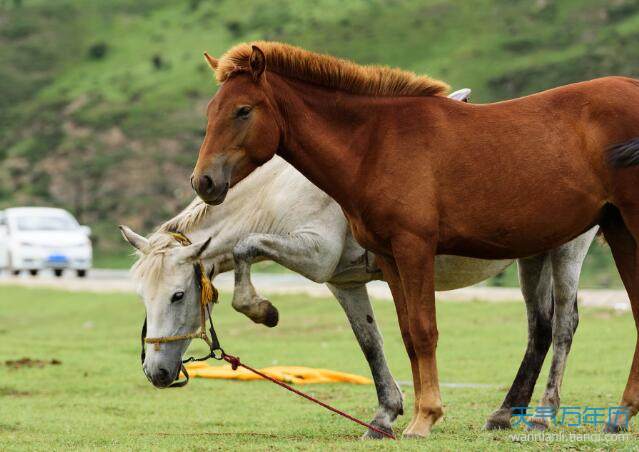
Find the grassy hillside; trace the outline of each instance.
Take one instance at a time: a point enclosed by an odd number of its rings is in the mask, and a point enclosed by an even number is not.
[[[236,42],[258,39],[275,39],[354,59],[362,63],[382,63],[402,67],[443,79],[455,87],[472,86],[476,102],[503,99],[561,84],[608,74],[639,76],[639,0],[478,0],[474,2],[430,0],[192,0],[179,2],[164,0],[55,0],[0,0],[0,207],[18,204],[54,204],[66,207],[94,228],[99,251],[118,251],[122,245],[113,224],[124,223],[148,232],[157,222],[172,215],[193,196],[187,181],[203,135],[204,107],[216,88],[201,55],[205,50],[217,55]]]

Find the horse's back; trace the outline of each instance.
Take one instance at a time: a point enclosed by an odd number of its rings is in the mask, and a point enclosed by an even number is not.
[[[596,224],[604,206],[611,198],[613,175],[607,165],[606,153],[610,146],[639,136],[639,81],[622,77],[608,77],[557,88],[510,101],[480,105],[467,105],[442,99],[430,100],[423,134],[428,135],[427,152],[419,148],[407,149],[388,155],[402,181],[401,187],[414,187],[410,190],[402,189],[403,203],[384,206],[413,228],[416,223],[426,236],[436,230],[439,238],[438,252],[488,258],[512,258],[535,254],[560,245]],[[383,187],[377,191],[389,191],[391,187]],[[437,205],[436,211],[427,207]]]
[[[590,80],[577,82],[555,87],[516,98],[485,104],[466,104],[469,108],[478,107],[502,107],[519,106],[528,103],[534,104],[538,102],[555,104],[559,106],[566,100],[575,100],[575,98],[588,99],[594,99],[616,101],[623,101],[626,97],[635,98],[639,95],[639,79],[622,76],[607,76]]]

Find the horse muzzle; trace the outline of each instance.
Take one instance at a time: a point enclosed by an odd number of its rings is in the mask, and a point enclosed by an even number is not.
[[[225,199],[230,185],[228,181],[220,184],[215,184],[212,178],[207,175],[202,175],[198,177],[192,176],[191,181],[191,185],[201,199],[206,203],[212,205],[217,205],[222,203]]]
[[[145,374],[149,380],[155,387],[160,388],[166,388],[170,386],[178,377],[182,366],[181,362],[171,371],[168,367],[162,366],[158,366],[151,370],[148,369],[146,365],[143,365],[143,369]]]

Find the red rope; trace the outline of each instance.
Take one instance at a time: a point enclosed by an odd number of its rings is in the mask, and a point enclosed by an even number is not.
[[[294,393],[325,408],[338,414],[354,422],[370,429],[390,439],[396,439],[393,434],[382,430],[372,425],[354,417],[319,400],[307,394],[296,389],[285,383],[275,379],[241,362],[239,357],[234,356],[223,353],[222,358],[226,361],[231,364],[232,369],[235,370],[239,367],[242,367]]]

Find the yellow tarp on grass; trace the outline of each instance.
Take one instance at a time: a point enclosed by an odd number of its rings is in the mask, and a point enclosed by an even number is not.
[[[286,383],[302,384],[317,383],[342,383],[365,384],[373,384],[371,379],[357,375],[325,369],[312,368],[299,366],[274,366],[265,368],[259,369],[263,373],[273,378]],[[190,363],[185,366],[190,376],[198,378],[249,380],[263,380],[263,378],[241,367],[233,371],[230,365],[212,366],[205,362]]]

